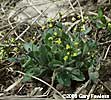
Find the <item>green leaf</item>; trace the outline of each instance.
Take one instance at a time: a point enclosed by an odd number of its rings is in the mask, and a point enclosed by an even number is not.
[[[99,18],[103,17],[103,12],[101,8],[99,8],[98,11],[98,16]]]
[[[89,40],[88,43],[88,45],[91,51],[92,50],[97,49],[97,43],[93,40]]]
[[[25,75],[22,81],[22,82],[26,82],[31,80],[31,77],[30,77],[26,75]]]
[[[57,81],[61,84],[65,86],[70,86],[71,82],[70,78],[70,74],[65,71],[63,71],[57,74]]]
[[[90,68],[89,66],[88,72],[90,80],[92,80],[93,82],[97,82],[96,81],[99,77],[99,73],[96,71],[94,71],[94,67],[92,65]]]
[[[71,79],[73,80],[80,81],[84,81],[85,79],[85,77],[82,72],[78,69],[74,69],[70,72],[73,73],[70,75],[72,75]]]
[[[26,59],[25,65],[24,63],[22,66],[23,68],[27,67],[29,65],[31,65],[29,64],[33,61],[32,60],[29,56],[27,61]]]
[[[56,27],[57,25],[57,27],[62,29],[62,23],[61,22],[57,22]]]
[[[90,80],[92,80],[93,82],[97,82],[96,81],[99,77],[99,73],[97,72],[90,72],[89,75]]]
[[[104,29],[105,27],[106,26],[102,23],[98,22],[96,22],[96,25],[97,29]]]
[[[54,59],[53,58],[51,62],[49,62],[49,67],[54,70],[56,68],[61,66],[62,64],[62,62]]]
[[[14,57],[6,59],[10,62],[16,62],[20,61],[20,59]]]
[[[27,52],[32,51],[37,51],[37,46],[31,43],[25,43],[24,46],[24,48]]]
[[[26,74],[23,79],[23,82],[30,81],[31,79],[32,78],[27,75],[33,75],[34,74],[33,70],[35,70],[31,68],[27,70],[26,73]]]
[[[106,20],[104,16],[102,8],[99,8],[98,11],[98,17],[105,25],[106,21]]]
[[[87,43],[84,43],[83,51],[83,55],[87,54],[88,50],[89,52],[89,48],[87,44]]]
[[[41,45],[39,48],[39,54],[40,52],[39,56],[39,60],[41,64],[41,65],[45,65],[48,64],[48,51],[46,47],[44,46],[46,45]]]
[[[86,35],[91,32],[92,28],[90,27],[86,29],[83,33],[85,35]]]

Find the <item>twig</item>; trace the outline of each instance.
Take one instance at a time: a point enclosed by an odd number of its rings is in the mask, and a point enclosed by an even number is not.
[[[8,22],[12,29],[15,29],[14,28],[10,21],[11,15],[8,19]],[[19,36],[19,38],[22,42],[26,42],[21,38]],[[18,36],[18,35],[15,30],[14,31],[15,35]]]
[[[56,74],[56,72],[54,70],[52,77],[52,81],[51,86],[53,86]],[[49,95],[51,88],[50,86],[49,89],[43,94],[45,94]]]
[[[80,10],[82,22],[84,19],[83,18],[83,14],[81,6],[79,0],[76,0],[78,3]]]
[[[71,0],[69,0],[69,3],[73,11],[76,11],[73,6],[71,2]]]
[[[0,97],[4,95],[4,93],[0,93]]]
[[[17,94],[22,90],[25,85],[23,84],[19,89],[16,94]]]
[[[96,83],[95,82],[88,94],[90,96],[94,91],[99,81],[98,79]],[[91,97],[87,98],[87,100],[91,99],[89,98]]]
[[[80,20],[75,21],[67,30],[66,33],[68,33],[74,26],[80,22]]]
[[[44,89],[41,87],[35,87],[31,92],[29,95],[29,96],[40,95],[41,95],[41,91]]]
[[[98,44],[103,45],[106,44],[111,43],[111,40],[101,43]]]
[[[39,14],[44,16],[44,15],[40,10],[39,12],[39,8],[38,10],[32,3],[31,0],[27,0],[30,6],[31,4],[32,6],[32,8],[36,10],[35,11],[39,13]]]
[[[82,90],[86,88],[91,81],[89,79],[80,89],[75,92],[75,94],[79,94]]]
[[[46,95],[40,95],[34,96],[30,96],[24,95],[26,96],[6,96],[0,97],[0,100],[48,100],[43,97],[46,97]]]
[[[17,40],[25,34],[25,32],[32,26],[28,26],[16,39],[14,40]],[[39,15],[37,16],[39,17],[36,17],[34,21],[32,21],[31,25],[33,25],[36,21],[37,19],[43,15],[41,14]],[[48,8],[48,6],[44,12],[41,13],[44,13]]]
[[[26,75],[35,79],[43,83],[51,88],[63,98],[63,100],[66,100],[64,96],[62,94],[49,84],[43,80],[39,78],[32,75],[26,74],[20,71],[15,71],[18,73],[23,74],[21,75]]]
[[[105,85],[99,78],[99,82],[111,93],[111,90],[107,87],[109,86]]]
[[[7,92],[14,88],[16,86],[22,81],[23,77],[19,79],[17,81],[11,85],[6,89],[5,88],[4,92]]]
[[[17,40],[22,37],[25,33],[30,27],[29,25],[17,38],[14,40]]]
[[[91,15],[96,15],[97,16],[99,14],[89,11],[88,10],[88,14]],[[105,17],[107,21],[111,21],[111,19],[104,15],[104,17]]]
[[[5,29],[3,28],[10,27],[8,26],[18,23],[16,22],[12,22],[12,23],[4,25],[5,26],[0,27],[0,30]]]
[[[108,54],[111,44],[108,46],[108,47],[104,57],[103,60],[105,60]]]
[[[86,88],[90,82],[90,80],[88,80],[81,88],[77,90],[74,94],[79,94],[82,90]],[[73,97],[71,100],[75,100]]]

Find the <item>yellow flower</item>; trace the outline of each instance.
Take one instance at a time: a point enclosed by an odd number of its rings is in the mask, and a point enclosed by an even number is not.
[[[59,31],[62,32],[62,30],[63,29],[59,28]]]
[[[11,38],[11,42],[14,42],[16,40],[13,38]]]
[[[90,55],[90,52],[86,53],[89,55]]]
[[[47,27],[45,26],[46,25],[42,26],[42,30],[43,30]]]
[[[73,53],[72,57],[73,55],[75,58],[78,54],[77,53]]]
[[[92,57],[94,57],[94,54],[92,54]]]
[[[73,16],[72,19],[72,21],[75,21],[76,20]]]
[[[67,50],[71,48],[69,44],[67,44],[66,47]]]
[[[76,17],[80,19],[82,17],[79,15]]]
[[[78,53],[80,50],[81,49],[77,49]]]
[[[12,50],[17,51],[18,51],[18,48],[16,47]]]
[[[47,22],[52,22],[53,20],[53,18],[49,18],[48,17]]]
[[[53,25],[51,22],[49,25],[50,28],[54,26]]]
[[[5,50],[1,50],[0,53],[3,53],[4,51]]]
[[[53,40],[53,37],[49,37],[48,40]]]
[[[111,26],[111,23],[108,23],[108,26]]]
[[[74,46],[77,47],[78,47],[79,43],[78,42],[74,42]]]
[[[85,31],[85,26],[84,24],[81,28],[81,32]]]
[[[71,54],[69,53],[71,52],[67,52],[67,55]]]
[[[18,43],[18,46],[22,45],[20,44],[22,43]]]
[[[83,24],[85,21],[83,18],[82,20]]]
[[[63,60],[64,59],[65,62],[68,58],[68,56],[64,56]]]
[[[56,41],[54,41],[58,44],[62,44],[60,43],[62,42],[60,38]]]
[[[73,27],[75,28],[72,30],[76,31],[77,29],[77,27]]]
[[[56,37],[58,33],[56,32],[53,33]]]

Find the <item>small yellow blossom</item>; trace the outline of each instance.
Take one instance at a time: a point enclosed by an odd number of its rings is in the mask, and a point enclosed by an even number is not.
[[[69,53],[71,52],[67,52],[67,55],[71,54]]]
[[[111,23],[108,23],[108,26],[111,27]]]
[[[80,19],[82,17],[79,15],[76,17]]]
[[[48,40],[53,40],[53,37],[49,37]]]
[[[74,42],[74,46],[77,47],[78,47],[79,43],[78,42]]]
[[[16,40],[13,38],[11,38],[11,42],[14,42]]]
[[[86,22],[84,21],[86,20],[82,19],[82,23]]]
[[[56,37],[58,33],[56,32],[53,33]]]
[[[80,50],[81,49],[77,49],[78,53]]]
[[[0,53],[3,53],[4,51],[5,50],[0,50]]]
[[[59,28],[59,31],[62,32],[62,30],[63,29]]]
[[[71,48],[69,44],[67,44],[66,47],[67,50]]]
[[[47,22],[52,22],[53,20],[53,18],[49,18],[48,17]]]
[[[53,26],[52,22],[51,24],[50,22],[49,27],[52,28]]]
[[[76,31],[77,29],[77,27],[73,27],[75,28],[72,30]]]
[[[91,56],[94,57],[94,54]]]
[[[68,56],[64,56],[63,60],[64,59],[65,62],[68,58]]]
[[[73,55],[75,58],[78,54],[77,53],[73,53],[72,57]]]
[[[54,41],[58,44],[62,44],[60,43],[62,42],[60,38],[56,41]]]
[[[16,47],[12,50],[17,51],[18,51],[18,48]]]
[[[18,43],[18,46],[22,45],[20,44],[22,43]]]
[[[84,24],[81,28],[81,32],[85,31],[85,26]]]
[[[73,16],[72,19],[72,21],[75,21],[76,20]]]
[[[47,27],[45,26],[46,25],[42,26],[42,30],[43,30]]]
[[[90,55],[90,52],[86,53],[89,55]]]

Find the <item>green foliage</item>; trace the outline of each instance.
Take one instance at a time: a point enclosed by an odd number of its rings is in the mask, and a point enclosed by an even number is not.
[[[107,22],[104,15],[103,10],[104,9],[100,8],[98,10],[98,15],[96,16],[91,17],[92,22],[96,27],[98,30],[101,29],[105,29],[107,25]]]
[[[66,32],[67,26],[62,25],[62,23],[58,21],[59,22],[54,23],[54,24],[50,22],[48,27],[41,33],[42,37],[41,36],[42,40],[39,44],[27,43],[24,44],[24,48],[26,52],[26,54],[22,56],[21,64],[27,74],[35,75],[41,77],[44,75],[47,76],[51,73],[56,72],[56,81],[63,85],[68,86],[71,84],[71,80],[82,81],[86,80],[85,79],[84,71],[88,70],[93,64],[93,67],[96,63],[97,45],[97,44],[93,39],[89,38],[87,38],[87,34],[92,30],[90,27],[85,29],[84,31],[75,32],[74,34],[70,33],[70,32],[66,34]],[[25,80],[29,79],[30,78],[25,78]]]
[[[111,40],[111,20],[110,20],[106,17],[105,16],[104,12],[101,6],[98,10],[98,15],[96,16],[90,16],[91,23],[89,24],[92,24],[94,27],[96,31],[97,35],[98,37],[99,35],[99,40],[98,38],[99,42],[103,42]],[[100,32],[102,34],[97,34]]]

